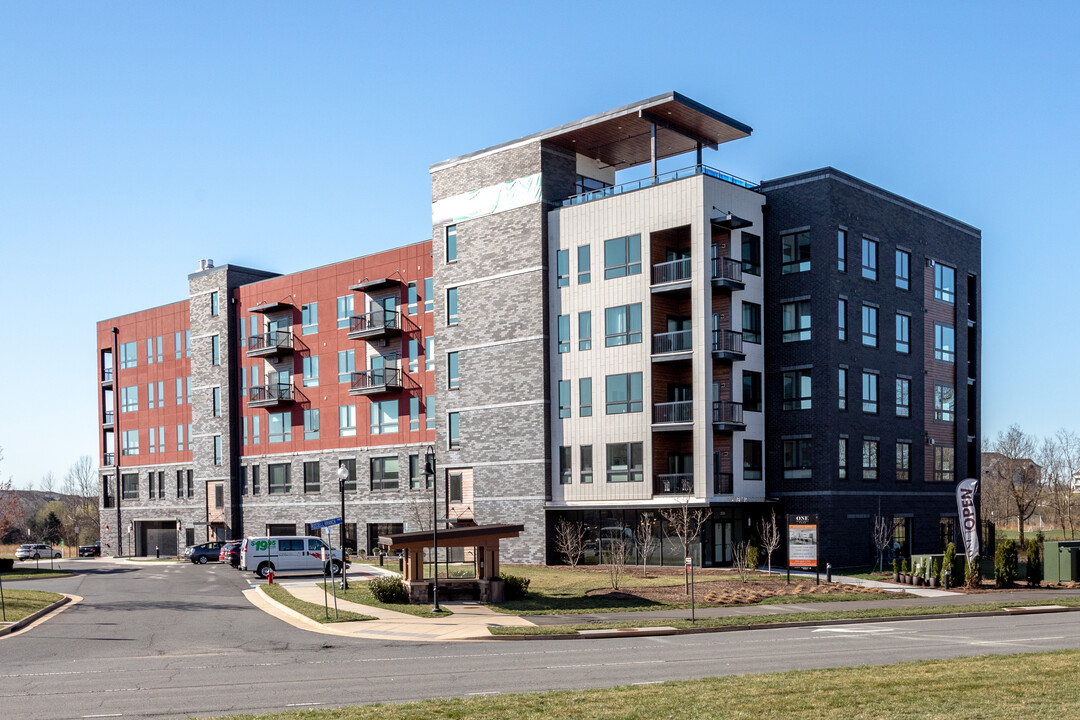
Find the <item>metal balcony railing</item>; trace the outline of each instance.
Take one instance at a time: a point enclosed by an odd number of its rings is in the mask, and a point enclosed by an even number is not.
[[[725,281],[736,283],[742,283],[743,274],[741,261],[728,257],[721,257],[712,258],[712,276],[714,280]]]
[[[104,368],[102,371],[102,382],[111,382],[113,378],[113,372],[112,368]]]
[[[720,353],[726,353],[743,354],[743,341],[742,332],[724,329],[713,330],[713,352]]]
[[[398,388],[402,387],[403,374],[400,368],[380,368],[366,370],[352,373],[350,391],[359,392]]]
[[[741,403],[726,401],[715,401],[713,404],[713,424],[730,424],[739,425],[743,424],[743,408]]]
[[[652,284],[655,285],[682,281],[691,279],[692,271],[692,262],[691,258],[683,258],[652,265]]]
[[[103,466],[111,466],[115,464],[115,453],[111,452],[105,452],[103,455]]]
[[[291,351],[293,348],[293,336],[291,332],[281,331],[272,331],[264,333],[251,335],[248,339],[247,350],[249,354],[272,354],[279,351],[286,350]]]
[[[373,335],[400,329],[400,315],[398,311],[394,310],[377,309],[365,314],[349,317],[349,334]]]
[[[678,473],[674,474],[664,474],[656,475],[654,479],[654,494],[681,494],[685,495],[693,492],[694,484],[693,473]]]
[[[252,386],[249,391],[249,403],[254,404],[266,403],[289,402],[293,401],[293,386],[288,383],[274,383],[272,384],[257,386]]]
[[[677,423],[689,423],[693,422],[693,401],[674,401],[676,402],[655,403],[653,407],[653,422],[658,424]]]
[[[114,423],[114,411],[107,410],[102,414],[104,415],[103,420],[103,424],[109,425]]]
[[[653,354],[665,354],[692,351],[692,330],[682,330],[678,331],[655,334],[653,337]]]
[[[628,192],[698,175],[704,175],[751,190],[756,190],[758,186],[751,182],[733,175],[720,171],[705,165],[696,165],[652,176],[610,187],[601,188],[573,196],[563,201],[563,208],[621,194]]]
[[[733,494],[733,474],[728,472],[714,472],[713,481],[713,494]]]

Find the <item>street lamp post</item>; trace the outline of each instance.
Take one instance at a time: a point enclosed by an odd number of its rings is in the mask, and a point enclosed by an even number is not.
[[[112,373],[113,388],[112,392],[113,402],[113,445],[114,449],[113,458],[113,466],[116,492],[115,493],[117,536],[117,556],[123,557],[123,541],[121,507],[122,486],[120,472],[121,447],[120,422],[120,409],[117,402],[119,398],[119,371],[118,336],[120,330],[116,327],[112,327],[111,331],[113,336]]]
[[[341,506],[341,532],[340,543],[342,555],[341,572],[341,590],[348,590],[348,583],[345,568],[345,509],[345,484],[349,477],[349,470],[344,464],[340,464],[337,474],[339,481],[340,500]]]
[[[434,575],[433,598],[433,612],[441,612],[438,599],[438,496],[437,489],[438,485],[436,467],[436,458],[433,446],[429,445],[427,449],[425,461],[425,477],[432,477],[433,499],[433,559]]]

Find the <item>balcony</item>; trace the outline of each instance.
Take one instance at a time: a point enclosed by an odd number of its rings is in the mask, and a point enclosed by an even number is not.
[[[103,414],[103,426],[110,429],[114,424],[114,411],[110,410],[106,410]]]
[[[733,474],[728,472],[722,472],[716,471],[713,476],[713,495],[728,495],[733,494]]]
[[[694,487],[693,473],[679,473],[675,474],[662,474],[654,476],[654,495],[687,495],[693,493]]]
[[[267,357],[293,353],[293,336],[291,331],[272,331],[265,333],[252,335],[248,338],[247,357]]]
[[[290,383],[276,383],[262,386],[254,386],[249,389],[248,403],[250,408],[263,407],[275,407],[289,405],[294,402],[293,387]]]
[[[671,332],[653,334],[652,359],[656,361],[674,361],[691,359],[693,351],[692,340],[692,330],[682,330]]]
[[[727,432],[739,430],[745,430],[745,424],[743,420],[743,411],[742,404],[729,401],[715,401],[713,404],[713,418],[714,430],[722,432]]]
[[[115,453],[111,452],[105,452],[103,455],[103,466],[111,466],[115,464]]]
[[[653,431],[674,431],[690,429],[693,423],[693,401],[675,401],[675,402],[653,403]]]
[[[756,190],[757,185],[739,177],[720,171],[705,165],[696,165],[664,173],[617,185],[598,189],[572,196],[561,203],[564,208],[586,203],[591,201],[622,194],[698,175],[703,175],[747,189]]]
[[[113,381],[113,372],[112,368],[103,368],[102,373],[101,384],[103,388],[108,388],[112,387]]]
[[[713,330],[713,344],[712,351],[714,360],[727,360],[740,361],[745,359],[745,355],[743,351],[743,340],[741,332],[724,329]]]
[[[689,289],[692,281],[692,258],[683,258],[662,263],[654,264],[652,268],[652,281],[651,292],[655,293]]]
[[[386,338],[401,334],[400,316],[399,311],[380,309],[361,315],[349,317],[349,324],[348,339],[373,339]]]
[[[403,387],[403,372],[397,368],[378,368],[352,373],[349,394],[354,395],[372,395],[400,391]]]
[[[714,257],[712,261],[712,283],[714,287],[731,290],[741,290],[746,288],[742,278],[742,262],[728,257]]]

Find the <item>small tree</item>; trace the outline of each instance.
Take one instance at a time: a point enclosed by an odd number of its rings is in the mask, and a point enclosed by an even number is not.
[[[977,556],[973,561],[969,561],[966,555],[964,556],[965,578],[965,583],[968,588],[975,589],[979,587],[981,583],[981,569],[979,565],[979,559]]]
[[[771,556],[779,547],[781,543],[781,533],[776,520],[775,510],[772,508],[769,520],[762,518],[759,524],[759,533],[761,537],[761,545],[766,554],[767,558],[768,573],[771,575]]]
[[[949,542],[943,554],[942,571],[939,577],[939,582],[943,587],[945,584],[944,572],[948,571],[950,575],[951,584],[955,585],[957,581],[956,576],[956,552],[954,543]]]
[[[630,553],[631,547],[630,541],[626,538],[624,534],[620,533],[619,537],[607,543],[606,552],[607,567],[612,590],[619,590],[626,566],[627,559]]]
[[[656,517],[647,512],[642,514],[634,535],[635,545],[641,554],[643,566],[643,577],[647,577],[647,565],[648,557],[658,544],[658,539],[655,534],[656,524]]]
[[[1000,588],[1011,587],[1015,582],[1018,576],[1017,544],[1013,539],[1000,541],[995,549],[995,585]]]
[[[712,512],[707,508],[691,508],[689,504],[693,496],[687,495],[680,503],[678,507],[660,510],[662,516],[679,541],[682,548],[684,557],[690,557],[690,546],[699,535]],[[689,595],[689,577],[684,564],[684,576],[685,592]]]
[[[884,570],[884,555],[886,551],[892,543],[894,528],[894,524],[891,518],[878,514],[874,516],[873,532],[872,537],[873,543],[878,553],[878,569]]]
[[[741,542],[735,544],[732,549],[732,557],[733,567],[739,575],[742,582],[746,582],[749,569],[749,550],[750,546],[748,542]]]
[[[569,521],[561,516],[555,524],[554,545],[556,552],[563,556],[569,565],[574,568],[584,553],[586,538],[586,528],[582,523]]]
[[[1040,531],[1036,538],[1029,538],[1027,543],[1026,554],[1026,573],[1029,586],[1039,586],[1043,578],[1043,550],[1042,552],[1044,537]]]

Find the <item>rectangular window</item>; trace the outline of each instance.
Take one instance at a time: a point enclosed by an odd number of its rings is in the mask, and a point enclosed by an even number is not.
[[[409,431],[417,431],[420,429],[419,420],[419,412],[420,402],[419,397],[409,397]]]
[[[120,387],[121,413],[134,412],[138,410],[138,386]]]
[[[458,412],[452,412],[448,414],[448,446],[450,450],[460,449],[460,421]]]
[[[457,230],[456,225],[446,225],[445,232],[446,262],[453,262],[457,260]]]
[[[782,342],[806,341],[811,339],[811,306],[809,300],[802,301],[782,303]]]
[[[579,378],[579,402],[580,408],[579,413],[581,417],[592,417],[592,382],[591,378]]]
[[[935,281],[934,290],[934,298],[950,304],[955,304],[955,269],[946,265],[939,263],[935,263],[934,268],[934,277]]]
[[[591,280],[591,252],[589,244],[577,247],[578,277],[578,284],[588,284]]]
[[[568,446],[561,446],[559,449],[559,479],[560,485],[568,485],[572,483],[572,448]]]
[[[317,387],[319,384],[319,355],[309,355],[302,358],[302,383],[303,387]]]
[[[190,330],[184,330],[184,351],[185,357],[190,357],[191,353]]]
[[[260,468],[258,465],[250,466],[251,478],[251,485],[252,495],[260,495]],[[191,479],[190,472],[189,470],[188,482],[189,484],[188,497],[191,497]]]
[[[593,481],[593,470],[592,445],[580,446],[579,459],[580,457],[580,465],[579,469],[580,475],[580,482],[583,484],[591,484]]]
[[[257,414],[252,417],[252,445],[258,445],[261,443],[261,427],[260,422],[261,416]],[[189,426],[189,439],[190,437],[190,424]],[[190,439],[189,444],[190,446]]]
[[[433,312],[434,308],[434,299],[433,278],[425,278],[423,291],[424,307],[424,312]]]
[[[866,346],[877,347],[878,343],[878,308],[863,304],[862,309],[862,344]]]
[[[410,489],[415,490],[420,489],[422,476],[420,470],[419,455],[415,454],[411,454],[408,461],[409,467],[409,485]]]
[[[448,483],[447,494],[449,503],[459,503],[463,502],[463,477],[461,472],[448,472]]]
[[[222,443],[222,437],[216,434],[213,438],[213,457],[214,465],[221,465],[223,460]]]
[[[896,481],[910,481],[911,453],[911,444],[907,442],[896,442]]]
[[[125,369],[137,367],[137,342],[130,342],[128,343],[123,343],[119,345],[119,369]]]
[[[743,444],[743,479],[755,481],[762,480],[763,476],[763,442],[759,440],[744,439]]]
[[[138,499],[139,495],[138,486],[138,475],[134,473],[125,473],[121,475],[121,495],[122,499]]]
[[[248,425],[248,417],[241,417],[242,433],[242,445],[246,446],[249,444]]]
[[[183,482],[184,470],[177,470],[175,474],[176,482],[176,498],[183,498]],[[241,467],[241,491],[245,496],[247,493],[247,481],[245,472],[246,468]]]
[[[430,336],[424,339],[425,371],[433,371],[435,368],[434,341],[434,337]]]
[[[878,457],[879,445],[878,441],[868,440],[864,440],[862,452],[862,480],[878,480]]]
[[[210,312],[211,316],[217,316],[219,312],[218,292],[210,292]]]
[[[910,289],[910,268],[911,256],[909,252],[897,249],[895,253],[896,269],[896,274],[895,281],[896,287],[905,290]]]
[[[899,417],[909,417],[911,412],[910,399],[910,380],[905,378],[896,378],[896,415]]]
[[[354,313],[354,296],[353,295],[341,296],[336,298],[337,326],[338,329],[346,329],[350,327],[350,319]]]
[[[878,374],[863,371],[862,376],[862,398],[863,412],[874,414],[878,412]]]
[[[355,349],[338,351],[338,383],[351,383],[352,375],[355,371]]]
[[[399,486],[399,463],[397,457],[384,457],[382,458],[371,458],[370,465],[371,474],[370,487],[371,491],[388,490],[396,490]]]
[[[220,365],[220,343],[218,334],[211,337],[211,359],[212,365]]]
[[[413,338],[408,340],[408,366],[409,372],[414,373],[418,372],[419,368],[419,339]]]
[[[174,341],[175,359],[181,359],[183,351],[182,346],[182,335],[181,331],[176,331],[174,334]]]
[[[184,448],[184,428],[183,424],[176,424],[176,452],[183,452]],[[245,445],[246,443],[246,424],[245,426]]]
[[[313,334],[318,332],[318,302],[313,302],[301,305],[302,323],[302,335],[306,335]]]
[[[643,396],[642,373],[633,373],[610,375],[606,377],[606,414],[618,414],[642,412],[643,408]]]
[[[839,272],[846,272],[846,231],[842,229],[838,229],[837,236],[837,268]]]
[[[159,334],[156,338],[156,348],[157,362],[163,362],[163,336]]]
[[[619,306],[605,309],[605,346],[609,347],[640,343],[642,341],[641,304],[636,304]]]
[[[309,408],[304,410],[304,440],[316,440],[320,439],[320,410],[317,408]]]
[[[459,366],[458,351],[447,353],[448,389],[456,389],[460,387],[459,370]]]
[[[193,397],[192,378],[190,375],[185,378],[186,385],[185,390],[185,396],[186,404],[192,404]]]
[[[897,312],[895,325],[896,333],[896,351],[900,353],[906,354],[910,352],[910,316]]]
[[[407,311],[409,315],[413,315],[417,314],[418,308],[418,292],[417,283],[414,281],[410,281],[407,286]]]
[[[320,475],[320,465],[318,461],[304,462],[304,493],[319,493],[321,490]]]
[[[347,472],[347,478],[344,482],[344,490],[347,492],[355,492],[357,488],[357,481],[356,462],[355,458],[339,459],[339,468],[344,467]]]
[[[953,386],[942,384],[935,384],[934,389],[934,420],[944,422],[955,422],[955,390]]]
[[[558,387],[559,413],[559,418],[567,418],[571,417],[571,382],[568,380],[560,380]]]
[[[154,391],[155,387],[153,382],[147,384],[147,403],[148,401],[147,409],[154,409],[155,405],[154,395]]]
[[[186,448],[189,452],[193,450],[193,423],[188,423],[187,426],[187,448]],[[256,418],[256,428],[257,426],[257,416]]]
[[[291,492],[290,471],[290,465],[285,463],[268,465],[268,494],[272,495],[277,494],[287,494]]]
[[[934,446],[934,480],[937,482],[953,482],[955,478],[955,451],[953,447]]]
[[[760,237],[746,232],[741,233],[742,246],[741,250],[742,266],[743,273],[759,276],[761,275],[760,244]]]
[[[742,402],[744,411],[751,411],[760,412],[762,409],[762,373],[755,371],[743,371],[742,375],[743,387],[743,391]]]
[[[847,301],[841,297],[838,301],[838,339],[841,341],[846,341],[846,311]]]
[[[458,311],[458,288],[447,288],[447,325],[452,325],[457,324],[459,320]]]
[[[877,280],[878,266],[878,242],[867,238],[862,238],[862,276],[868,279]]]
[[[578,312],[578,320],[579,350],[586,351],[591,349],[591,311]]]
[[[153,338],[149,336],[146,340],[146,349],[147,365],[153,364],[154,360],[154,351]]]
[[[220,387],[214,387],[211,391],[211,409],[213,417],[221,417],[221,392]]]
[[[570,269],[569,250],[557,250],[557,287],[567,287],[570,283]]]
[[[607,473],[606,478],[608,483],[637,482],[643,482],[643,442],[623,443],[607,444]]]
[[[557,319],[558,333],[558,353],[568,353],[570,349],[570,316],[568,315],[559,315]]]
[[[272,443],[291,442],[291,412],[282,412],[280,413],[269,413],[268,418],[268,442]]]
[[[378,402],[374,401],[371,404],[371,435],[395,433],[398,432],[398,427],[399,411],[397,398]]]
[[[800,410],[811,409],[811,374],[809,370],[783,372],[783,410]]]
[[[936,323],[934,324],[935,337],[935,359],[945,362],[951,363],[955,363],[955,332],[952,326]]]
[[[843,411],[847,409],[846,387],[847,373],[847,368],[839,368],[838,373],[838,408]]]
[[[790,274],[810,271],[811,266],[810,261],[810,231],[804,231],[781,236],[782,254],[782,274]]]
[[[157,408],[164,408],[164,381],[158,381],[157,386]]]
[[[799,439],[797,440],[786,440],[782,441],[783,451],[783,475],[785,479],[808,479],[812,477],[812,439]]]
[[[343,405],[339,406],[339,437],[354,437],[356,434],[356,426],[355,405]]]
[[[608,240],[604,242],[605,279],[610,279],[640,274],[641,268],[640,234]]]
[[[744,301],[742,304],[742,334],[744,342],[761,343],[761,305]]]
[[[847,457],[848,453],[848,445],[847,438],[841,437],[838,443],[838,478],[842,480],[847,478],[847,473],[848,461]]]
[[[148,433],[149,440],[148,444],[149,448],[149,454],[156,454],[156,431],[155,427],[150,427]]]
[[[425,411],[426,421],[425,426],[427,430],[436,430],[436,424],[435,401],[435,395],[425,395]]]

